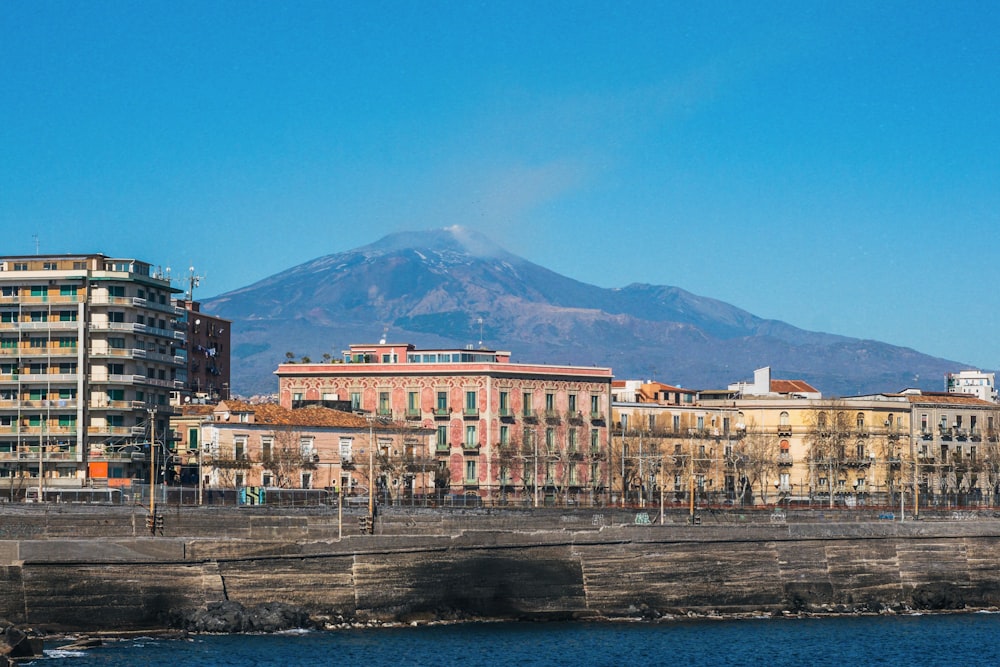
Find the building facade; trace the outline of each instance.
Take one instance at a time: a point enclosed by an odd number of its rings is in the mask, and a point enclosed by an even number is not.
[[[973,395],[985,401],[996,402],[998,397],[995,382],[995,373],[989,373],[976,370],[964,370],[957,373],[950,373],[945,376],[946,392],[951,393],[961,393]]]
[[[610,489],[609,436],[611,370],[607,368],[511,363],[509,352],[477,349],[418,350],[410,344],[351,345],[340,363],[284,363],[278,369],[280,405],[287,407],[313,402],[349,401],[353,409],[369,417],[415,424],[434,432],[434,457],[437,465],[436,482],[439,493],[475,495],[489,502],[511,502],[527,504],[574,502],[604,502]]]
[[[12,498],[26,486],[67,487],[114,485],[141,473],[150,440],[167,438],[171,393],[181,386],[184,366],[184,332],[177,324],[184,310],[174,304],[171,282],[142,261],[94,255],[0,256],[0,476]]]
[[[429,454],[431,431],[403,423],[388,423],[318,406],[290,409],[274,404],[251,404],[239,401],[223,401],[214,406],[186,405],[172,423],[179,436],[179,457],[184,471],[180,477],[194,477],[202,488],[236,490],[247,487],[287,489],[322,489],[351,496],[367,496],[371,487],[382,503],[422,500],[433,493],[436,464]]]
[[[231,321],[202,312],[199,302],[185,299],[178,302],[184,310],[184,325],[186,330],[187,350],[187,359],[185,383],[184,389],[178,392],[176,403],[195,401],[199,402],[216,403],[230,398],[230,349]]]

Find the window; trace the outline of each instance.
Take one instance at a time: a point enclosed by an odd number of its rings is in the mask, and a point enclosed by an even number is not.
[[[599,433],[599,429],[591,429],[590,438],[590,444],[591,450],[595,452],[599,450],[600,444]]]
[[[467,425],[465,428],[465,444],[466,448],[475,448],[478,446],[477,431],[477,425]]]
[[[71,321],[69,322],[77,321],[77,312],[70,310],[64,310],[59,312],[59,321],[64,322]]]
[[[475,391],[465,391],[465,410],[467,414],[475,414],[478,410],[478,393]]]
[[[436,395],[436,412],[439,414],[444,414],[448,412],[447,391],[438,391]]]
[[[45,348],[47,342],[45,338],[37,337],[32,337],[29,342],[30,347],[34,349]]]
[[[108,400],[113,402],[120,401],[124,401],[124,389],[118,388],[114,389],[108,389],[107,394]]]
[[[109,311],[107,315],[109,322],[114,323],[121,323],[125,322],[125,315],[123,311]]]
[[[856,458],[859,460],[863,460],[865,457],[865,445],[859,442],[856,446]]]
[[[568,450],[571,452],[575,452],[578,447],[578,440],[577,429],[573,428],[569,428],[567,436],[568,436]]]
[[[590,397],[591,401],[591,412],[594,416],[600,413],[600,397],[596,395],[593,395]]]
[[[500,446],[505,446],[509,445],[509,426],[505,424],[500,426],[499,432],[500,442]]]
[[[672,415],[672,429],[675,433],[680,431],[680,415]]]
[[[864,428],[865,424],[865,419],[864,414],[859,412],[856,417],[856,425],[859,430]]]
[[[577,396],[574,394],[568,394],[568,411],[572,414],[577,412]]]
[[[522,399],[523,406],[522,408],[523,416],[528,417],[532,416],[532,392],[523,392]]]
[[[447,439],[448,431],[448,426],[437,426],[436,433],[436,449],[439,451],[447,451],[449,447]]]
[[[299,442],[300,446],[300,452],[303,458],[312,458],[314,455],[314,442],[312,437],[302,437]]]
[[[546,428],[545,435],[545,444],[547,452],[552,452],[555,446],[555,432],[553,428]]]
[[[356,411],[361,409],[361,392],[351,392],[350,397],[351,407],[352,411]]]
[[[238,461],[244,461],[247,457],[247,436],[236,436],[234,439],[234,459]]]
[[[788,427],[790,424],[790,417],[788,412],[782,411],[779,416],[779,426],[784,427]]]
[[[507,391],[501,391],[499,395],[499,411],[501,416],[505,416],[509,414],[509,395]]]
[[[32,297],[42,298],[47,296],[47,287],[43,285],[32,285],[30,288],[30,293]]]
[[[702,432],[705,428],[704,416],[699,415],[697,418],[697,430]]]
[[[306,489],[312,488],[312,474],[304,471],[301,475],[301,488]]]
[[[415,391],[409,391],[407,394],[407,414],[412,415],[419,415],[419,394]]]
[[[341,437],[339,440],[339,455],[342,463],[349,463],[352,461],[353,451],[353,440],[349,437]]]
[[[386,391],[379,391],[378,415],[387,416],[391,415],[390,400],[390,392]]]
[[[477,483],[476,459],[470,459],[465,461],[465,481],[469,483]]]
[[[546,413],[551,414],[555,411],[555,395],[552,393],[545,393],[545,407]]]
[[[656,415],[650,414],[648,417],[648,427],[650,431],[655,430],[656,422]]]

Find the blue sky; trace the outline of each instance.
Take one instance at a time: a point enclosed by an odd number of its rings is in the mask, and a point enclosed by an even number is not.
[[[394,231],[461,225],[489,234],[508,250],[573,278],[610,288],[636,282],[673,285],[809,329],[881,340],[985,368],[999,369],[1000,294],[994,273],[1000,230],[1000,10],[990,2],[432,2],[56,2],[11,0],[0,4],[0,221],[6,254],[46,253],[91,252],[137,257],[185,275],[190,264],[205,278],[194,296],[202,299],[238,288],[315,257],[362,246]]]

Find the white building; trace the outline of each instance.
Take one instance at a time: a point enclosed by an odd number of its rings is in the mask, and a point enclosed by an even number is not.
[[[952,393],[969,394],[990,402],[997,402],[997,391],[995,387],[995,374],[983,372],[978,370],[964,370],[957,373],[946,374],[946,391]]]

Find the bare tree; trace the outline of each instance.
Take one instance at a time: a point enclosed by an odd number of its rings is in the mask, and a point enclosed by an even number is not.
[[[736,495],[741,504],[752,503],[755,488],[759,496],[762,504],[767,504],[768,485],[771,478],[777,475],[779,448],[778,439],[763,430],[751,419],[747,425],[744,435],[733,444],[731,452],[726,458],[726,463],[733,469]]]
[[[823,486],[828,490],[830,507],[834,507],[836,494],[845,492],[846,470],[850,455],[850,446],[858,436],[858,425],[855,419],[855,411],[851,410],[840,401],[832,401],[827,407],[819,408],[806,415],[806,422],[810,429],[807,439],[810,450],[811,483],[814,489]],[[818,483],[824,479],[827,481],[825,485]]]
[[[314,470],[316,465],[312,457],[302,449],[302,434],[297,428],[289,427],[278,427],[274,430],[271,447],[261,452],[260,463],[264,469],[270,471],[273,477],[274,485],[280,488],[294,488],[304,470]]]

